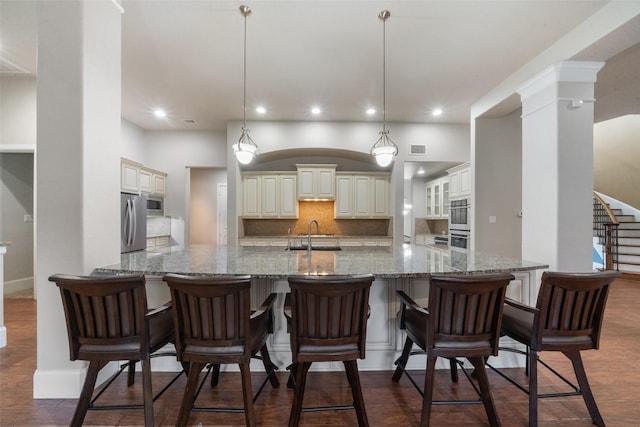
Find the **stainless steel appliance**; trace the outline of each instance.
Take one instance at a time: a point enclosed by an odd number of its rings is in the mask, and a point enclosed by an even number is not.
[[[451,247],[461,248],[464,249],[468,249],[469,245],[469,239],[470,231],[466,230],[458,230],[450,229],[449,236],[449,243]]]
[[[149,194],[151,195],[147,195],[146,207],[147,215],[152,216],[164,216],[164,198],[161,196],[153,195]]]
[[[121,193],[121,253],[125,253],[135,251],[146,249],[146,237],[147,201],[146,197],[132,194]]]
[[[449,215],[449,230],[470,230],[470,202],[468,198],[463,198],[465,199],[450,200]]]

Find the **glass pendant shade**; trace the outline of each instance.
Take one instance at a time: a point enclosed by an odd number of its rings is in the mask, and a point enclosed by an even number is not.
[[[380,132],[380,137],[371,149],[369,154],[373,155],[378,165],[382,167],[385,167],[390,165],[398,151],[398,147],[388,136],[389,130],[384,130]]]
[[[249,129],[243,127],[241,136],[237,143],[233,145],[234,154],[236,158],[239,163],[245,165],[251,163],[255,157],[259,154],[258,148],[251,138],[248,133]]]

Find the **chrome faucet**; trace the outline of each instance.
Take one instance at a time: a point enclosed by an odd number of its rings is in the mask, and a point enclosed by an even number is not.
[[[321,234],[320,229],[319,222],[315,219],[311,219],[308,224],[308,247],[307,245],[308,252],[310,255],[312,249],[311,244],[311,232],[312,224],[315,223],[316,225],[316,232],[318,235]]]

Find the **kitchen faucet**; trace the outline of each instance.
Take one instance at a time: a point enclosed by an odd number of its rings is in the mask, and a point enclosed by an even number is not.
[[[312,249],[311,244],[311,228],[313,223],[317,224],[316,225],[316,232],[318,235],[321,234],[320,229],[319,222],[315,219],[311,219],[308,224],[308,247],[307,245],[308,252],[310,255]]]

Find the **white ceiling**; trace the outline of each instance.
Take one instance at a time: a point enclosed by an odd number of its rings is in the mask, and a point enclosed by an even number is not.
[[[243,119],[243,42],[244,20],[238,8],[243,3],[253,10],[247,21],[247,120],[277,120],[382,121],[382,22],[377,15],[386,8],[392,13],[386,24],[386,118],[387,122],[469,123],[469,106],[608,3],[608,1],[568,0],[476,1],[466,0],[429,1],[247,0],[120,0],[125,11],[122,17],[122,117],[147,130],[226,130],[226,122]],[[36,0],[0,0],[1,72],[36,73]],[[628,25],[626,31],[608,38],[572,59],[606,60],[621,51],[620,45],[629,47],[640,41],[640,25]],[[637,76],[640,52],[636,46],[633,58],[624,60],[627,84],[621,87],[619,71],[609,77],[609,83],[599,80],[601,98],[614,92],[640,104],[629,89],[632,85],[640,95],[640,80]],[[170,113],[166,120],[157,120],[151,113],[155,107],[163,107]],[[315,103],[323,109],[322,115],[313,118],[308,110]],[[429,114],[433,107],[443,107],[445,113],[436,119]],[[258,103],[267,107],[267,114],[260,116],[253,110]],[[367,106],[379,110],[374,117],[365,116]]]

